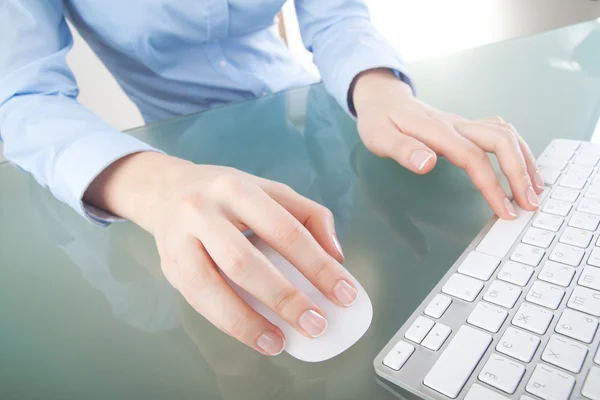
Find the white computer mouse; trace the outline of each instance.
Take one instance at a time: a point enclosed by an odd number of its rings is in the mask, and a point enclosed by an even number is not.
[[[364,288],[352,276],[353,282],[358,290],[357,300],[351,307],[345,308],[337,306],[330,301],[307,279],[290,263],[267,244],[255,235],[251,235],[247,238],[256,247],[298,288],[308,296],[325,312],[328,322],[327,328],[324,334],[317,338],[309,338],[303,335],[239,286],[228,280],[236,292],[255,310],[281,329],[286,337],[285,351],[297,359],[308,362],[321,362],[334,357],[343,352],[359,340],[365,333],[369,327],[372,319],[372,304]]]

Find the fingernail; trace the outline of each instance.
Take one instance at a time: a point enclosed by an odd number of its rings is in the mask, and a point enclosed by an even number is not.
[[[529,187],[527,190],[527,198],[531,205],[538,207],[539,205],[539,199],[537,195],[532,187]]]
[[[284,350],[285,341],[280,335],[270,330],[266,330],[268,331],[264,331],[258,339],[256,343],[258,347],[268,354],[273,356],[278,355]]]
[[[333,290],[335,297],[344,305],[348,307],[354,304],[356,300],[357,296],[357,290],[353,287],[345,280],[340,280],[336,285]]]
[[[421,170],[422,170],[427,163],[433,156],[434,155],[430,152],[422,150],[418,150],[414,152],[413,152],[411,156],[411,162],[416,169],[420,171]]]
[[[504,198],[504,202],[505,208],[510,215],[514,217],[518,217],[518,215],[514,206],[511,201],[507,198]]]
[[[327,327],[327,320],[322,316],[313,310],[307,310],[300,316],[298,322],[301,327],[310,335],[314,338],[321,336],[325,331]]]
[[[337,251],[339,252],[342,257],[343,258],[344,258],[344,254],[342,250],[341,245],[338,239],[336,234],[333,234],[332,236],[333,242],[335,246]]]
[[[540,171],[536,171],[534,175],[534,182],[535,184],[538,188],[543,190],[544,188],[544,181],[542,177],[539,172]]]

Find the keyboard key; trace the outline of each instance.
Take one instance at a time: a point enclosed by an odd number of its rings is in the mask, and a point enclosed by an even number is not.
[[[584,149],[587,150],[586,154],[595,154],[596,150],[594,146],[589,143],[583,143],[573,140],[560,138],[552,140],[550,144],[544,153],[569,160],[575,155],[576,151],[581,147],[583,152]]]
[[[586,266],[583,270],[577,283],[581,286],[587,287],[595,290],[600,291],[600,268],[592,266]]]
[[[593,339],[598,328],[598,320],[587,315],[573,310],[565,309],[562,314],[555,328],[555,331],[561,334],[586,343],[592,343]]]
[[[420,315],[406,332],[404,336],[407,340],[420,344],[427,334],[433,327],[435,323],[431,320]]]
[[[516,246],[516,247],[510,258],[511,260],[532,266],[537,266],[543,257],[545,253],[543,249],[533,246],[521,243]]]
[[[451,298],[438,293],[425,309],[424,313],[429,316],[437,319],[441,317],[445,312],[452,302]]]
[[[489,280],[492,275],[500,263],[500,259],[496,257],[475,251],[471,251],[458,268],[458,272],[485,281]]]
[[[552,261],[547,261],[544,265],[538,276],[539,279],[544,281],[565,287],[569,286],[575,274],[576,270],[575,268],[559,263]]]
[[[580,264],[583,257],[585,253],[582,249],[561,243],[557,243],[549,257],[549,259],[558,262],[576,267]]]
[[[600,400],[600,368],[596,367],[592,367],[588,373],[584,384],[582,390],[582,395],[587,398],[591,400]]]
[[[390,368],[394,370],[400,370],[416,349],[409,343],[403,341],[399,341],[386,356],[383,361],[383,364]]]
[[[542,208],[542,212],[560,216],[567,216],[570,211],[572,207],[572,204],[568,202],[551,199],[549,199]],[[564,181],[564,176],[563,179]]]
[[[562,288],[539,280],[534,282],[526,297],[527,301],[552,309],[556,310],[559,306],[565,294],[565,290]]]
[[[465,325],[461,327],[454,338],[453,338],[424,379],[423,383],[432,389],[439,392],[448,397],[455,399],[462,389],[476,367],[492,341],[491,335],[485,333]]]
[[[559,186],[580,190],[582,190],[587,182],[587,176],[573,173],[567,173],[562,176],[559,181]]]
[[[518,386],[525,372],[525,368],[523,365],[497,354],[492,354],[487,362],[479,374],[478,379],[508,394],[513,394]],[[487,397],[481,397],[478,399],[487,399]]]
[[[526,363],[531,361],[540,343],[540,339],[536,336],[522,330],[510,327],[506,329],[504,334],[498,343],[495,349],[499,352],[517,359]]]
[[[541,212],[540,211],[534,220],[532,225],[538,228],[550,230],[557,233],[560,229],[564,221],[564,218],[559,216],[554,215]]]
[[[595,215],[600,215],[600,201],[592,199],[585,198],[581,200],[581,201],[577,207],[577,211],[578,211]]]
[[[444,343],[450,335],[452,331],[450,327],[443,325],[437,322],[428,334],[423,341],[422,345],[427,348],[434,351],[438,351],[442,347]]]
[[[574,157],[573,162],[573,163],[577,165],[581,165],[590,167],[594,167],[598,162],[600,159],[600,157],[597,155],[579,154]]]
[[[477,247],[476,251],[500,258],[504,258],[507,254],[535,213],[534,211],[528,211],[521,209],[514,201],[513,203],[518,214],[517,218],[513,220],[508,220],[498,219],[486,234]],[[540,202],[546,197],[546,191],[539,195]]]
[[[596,247],[592,251],[589,258],[588,259],[587,263],[594,266],[599,267],[600,267],[600,248]],[[598,246],[598,244],[595,245]]]
[[[527,231],[522,240],[522,242],[528,244],[539,247],[544,248],[548,248],[552,242],[555,236],[554,232],[534,227],[530,227]]]
[[[483,288],[483,282],[467,276],[459,274],[453,274],[448,280],[442,288],[442,292],[451,296],[470,302],[474,300]]]
[[[466,396],[465,396],[464,400],[483,400],[481,399],[490,400],[510,400],[509,398],[499,394],[487,388],[477,384],[474,384],[470,389]]]
[[[496,304],[509,309],[513,307],[520,296],[522,292],[520,288],[516,286],[497,280],[492,283],[484,295],[483,299],[491,303]]]
[[[527,303],[522,303],[520,307],[513,317],[512,324],[527,330],[541,335],[545,334],[553,318],[553,313],[547,309]]]
[[[569,226],[586,230],[594,232],[598,228],[600,221],[600,217],[595,215],[580,212],[576,210],[573,214],[568,224]]]
[[[592,186],[591,186],[587,189],[585,194],[584,197],[587,198],[591,199],[600,200],[600,186],[594,185]]]
[[[572,174],[579,175],[586,178],[590,177],[593,172],[593,168],[591,167],[581,165],[573,163],[567,167],[566,172],[568,174]]]
[[[600,365],[600,348],[599,348],[596,353],[594,360],[595,363]]]
[[[563,232],[559,240],[560,242],[582,248],[587,248],[591,242],[593,235],[592,233],[587,231],[571,227],[567,227]]]
[[[541,175],[543,180],[546,185],[554,185],[560,176],[561,175],[561,171],[560,170],[542,167],[540,167],[539,170],[540,175]]]
[[[512,261],[507,261],[503,266],[500,271],[498,275],[498,279],[520,286],[526,286],[534,272],[534,270],[532,267],[519,263]]]
[[[535,369],[526,387],[526,391],[545,400],[568,400],[575,384],[575,379],[570,375],[549,366],[542,364],[538,364]]]
[[[581,146],[580,154],[593,155],[600,155],[600,147],[598,144],[594,143],[583,143]]]
[[[557,170],[561,170],[565,169],[568,163],[568,159],[558,157],[546,156],[543,155],[537,159],[537,165],[540,167],[547,168]]]
[[[567,304],[568,307],[574,309],[581,311],[585,313],[600,317],[600,292],[592,290],[591,289],[577,286],[573,291],[571,296]]]
[[[470,324],[493,333],[497,333],[509,314],[507,311],[494,305],[483,302],[479,302],[466,321]]]
[[[574,203],[579,196],[579,191],[572,189],[561,187],[556,187],[551,194],[551,198],[556,200],[569,202],[570,203]]]
[[[541,356],[542,360],[576,374],[580,372],[588,351],[587,347],[576,342],[558,335],[552,335]]]

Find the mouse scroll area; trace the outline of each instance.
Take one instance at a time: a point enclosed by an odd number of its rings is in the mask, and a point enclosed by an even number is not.
[[[256,235],[248,236],[252,244],[260,250],[294,285],[308,296],[325,312],[328,323],[326,331],[320,336],[316,338],[308,338],[287,323],[247,292],[226,278],[235,291],[255,310],[281,329],[286,339],[285,351],[297,359],[308,362],[321,362],[334,357],[348,349],[363,336],[371,324],[373,312],[371,302],[364,288],[352,277],[358,291],[357,301],[350,307],[346,308],[337,306],[331,302],[307,279],[291,264]]]

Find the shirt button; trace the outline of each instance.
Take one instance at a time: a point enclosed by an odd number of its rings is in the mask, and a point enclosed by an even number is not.
[[[225,68],[227,66],[227,62],[224,60],[220,60],[219,65],[221,68]]]

